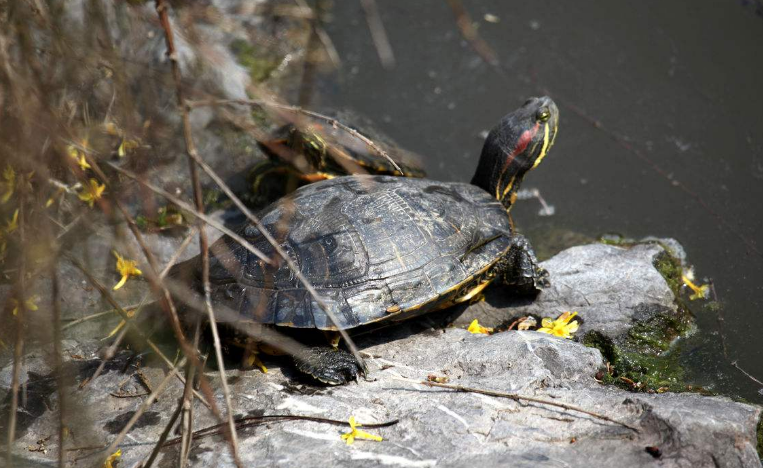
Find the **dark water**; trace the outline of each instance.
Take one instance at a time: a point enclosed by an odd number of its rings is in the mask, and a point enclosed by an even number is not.
[[[359,2],[335,2],[329,32],[344,62],[338,81],[312,105],[349,108],[374,118],[378,126],[404,146],[425,156],[426,168],[433,179],[469,181],[483,140],[480,134],[528,97],[546,90],[558,102],[562,115],[557,143],[543,165],[527,177],[524,187],[536,187],[556,209],[554,217],[538,217],[538,203],[528,200],[516,208],[515,217],[520,228],[537,239],[548,227],[594,236],[613,231],[634,238],[651,235],[677,238],[685,247],[698,276],[712,279],[723,308],[721,326],[717,314],[692,302],[701,332],[682,343],[681,354],[694,382],[724,393],[763,403],[760,387],[730,365],[734,362],[763,381],[763,159],[763,20],[760,3],[734,0],[641,1],[509,2],[504,0],[464,2],[482,37],[496,52],[505,74],[486,64],[461,37],[447,2],[433,0],[410,2],[377,1],[398,65],[388,72],[380,64]],[[498,24],[484,20],[487,12],[500,18]],[[721,351],[721,336],[725,337],[728,358]]]

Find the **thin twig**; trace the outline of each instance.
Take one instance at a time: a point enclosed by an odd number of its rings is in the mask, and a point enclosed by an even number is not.
[[[136,181],[153,192],[162,196],[185,211],[202,220],[207,224],[230,237],[264,262],[271,265],[273,264],[273,260],[256,248],[235,232],[227,228],[221,223],[206,214],[197,211],[194,207],[168,192],[144,180],[136,174],[109,162],[105,163],[116,171]]]
[[[747,377],[762,387],[763,387],[763,382],[762,382],[749,373],[739,366],[738,362],[734,360],[731,364],[731,365],[741,372]]]
[[[303,344],[287,335],[280,333],[272,327],[263,324],[240,321],[240,311],[228,308],[222,304],[218,304],[216,310],[218,320],[225,323],[229,327],[247,336],[256,338],[258,342],[265,343],[285,353],[295,357],[305,359],[307,349]],[[171,281],[168,285],[174,295],[182,299],[189,312],[204,313],[205,306],[192,289],[180,281]]]
[[[182,442],[179,454],[179,468],[183,468],[187,465],[192,443],[193,414],[192,395],[193,385],[197,368],[189,365],[186,370],[186,382],[182,399],[180,403],[180,408],[182,416],[180,425]],[[201,331],[201,318],[199,315],[196,319],[194,335],[194,347],[198,349]],[[157,444],[156,450],[160,449],[160,444]],[[198,369],[201,374],[203,369]]]
[[[636,427],[601,414],[597,413],[575,406],[538,398],[522,396],[517,394],[467,387],[458,385],[446,384],[428,381],[420,381],[408,379],[402,379],[402,380],[427,386],[443,388],[459,392],[476,393],[491,396],[511,399],[515,401],[524,401],[562,408],[568,410],[579,412],[587,415],[625,427],[637,433],[641,431]]]
[[[173,427],[179,416],[184,404],[185,399],[180,399],[177,407],[164,429],[160,437],[148,458],[143,462],[137,464],[136,466],[142,468],[150,468],[160,452]]]
[[[336,324],[336,319],[323,301],[298,268],[269,233],[246,207],[213,171],[204,161],[199,161],[199,165],[212,177],[217,183],[219,179],[221,189],[226,193],[250,220],[257,220],[255,224],[260,228],[260,232],[271,242],[275,249],[283,258],[308,291],[312,291],[312,295],[323,309],[327,311],[328,318]],[[247,241],[211,218],[195,211],[192,207],[168,192],[140,178],[135,174],[110,163],[106,163],[115,170],[136,181],[150,190],[163,196],[181,208],[200,218],[215,228],[228,235],[248,250],[253,253],[257,250]],[[348,347],[354,354],[359,363],[363,362],[354,343],[343,329],[337,330],[345,340]]]
[[[141,405],[135,412],[120,432],[107,448],[105,451],[106,456],[112,453],[116,447],[120,444],[126,435],[145,411],[165,390],[170,382],[176,375],[179,376],[178,371],[181,367],[185,365],[186,359],[184,356],[177,366],[173,366],[165,377],[157,387]]]
[[[323,45],[329,58],[335,67],[341,66],[341,60],[337,50],[325,29],[319,23],[313,23],[315,26],[315,32]],[[310,17],[306,17],[306,19],[314,20],[318,16],[318,12],[314,11],[304,0],[294,0],[300,8],[309,10],[311,13]]]
[[[375,0],[361,0],[361,4],[364,10],[369,29],[382,66],[386,69],[389,70],[395,67],[395,58],[385,29],[380,16]]]
[[[138,243],[149,264],[150,268],[145,275],[155,295],[160,298],[160,304],[169,317],[172,328],[178,342],[186,357],[195,365],[199,365],[196,350],[190,347],[183,331],[173,299],[160,277],[158,262],[153,253],[148,247],[135,221],[119,198],[111,193],[111,199],[120,211],[135,239]],[[218,420],[222,420],[214,399],[214,395],[206,378],[201,379],[201,388],[204,393],[205,397],[195,391],[194,393],[206,407],[211,410]],[[94,158],[90,158],[89,162],[93,170],[103,182],[108,184],[108,178],[102,170]],[[166,276],[166,270],[172,266],[171,262],[163,272]],[[99,204],[104,205],[106,200],[99,200]],[[152,341],[148,340],[149,346],[153,346]],[[88,272],[84,271],[87,276],[92,277]],[[110,292],[103,290],[106,294],[110,296]],[[113,164],[106,162],[113,168]],[[70,160],[68,164],[74,164]],[[179,376],[182,382],[182,376]]]
[[[17,311],[15,315],[16,327],[16,333],[14,345],[11,390],[11,403],[9,409],[9,419],[7,429],[7,443],[6,466],[12,466],[13,443],[15,438],[15,431],[19,399],[19,391],[23,349],[24,319],[27,313],[25,284],[26,266],[25,256],[23,252],[19,259],[19,273],[16,291]],[[19,209],[18,227],[21,245],[25,245],[25,206],[23,193],[19,200]]]
[[[479,35],[473,25],[471,19],[460,0],[447,0],[448,3],[456,17],[456,23],[460,30],[462,35],[479,56],[488,64],[498,69],[503,75],[503,70],[499,68],[499,61],[497,55],[493,50]]]
[[[350,350],[360,365],[365,369],[365,365],[363,360],[359,353],[357,348],[353,341],[345,330],[338,326],[339,322],[334,312],[325,301],[318,293],[303,274],[299,268],[272,235],[269,231],[238,197],[233,192],[229,187],[208,164],[196,155],[192,155],[195,161],[234,203],[241,211],[258,229],[263,236],[292,271],[300,282],[319,306],[323,310],[342,337]]]
[[[127,327],[132,327],[141,339],[143,339],[157,356],[161,358],[169,368],[174,368],[173,363],[158,347],[134,322],[108,291],[84,266],[80,261],[70,255],[66,254],[65,257],[79,270],[85,275],[89,283],[98,289],[103,298],[112,305],[117,312],[126,323]],[[204,405],[211,409],[210,403],[199,393],[195,391],[195,394]],[[179,374],[178,379],[185,384],[185,379]]]
[[[99,377],[105,368],[106,364],[114,357],[119,346],[129,330],[129,328],[125,326],[120,331],[110,346],[106,350],[98,366],[92,376],[83,381],[79,388],[84,388]]]
[[[52,286],[51,299],[52,305],[53,337],[54,364],[56,371],[56,381],[58,397],[58,433],[57,433],[59,445],[58,450],[58,468],[64,468],[64,452],[65,418],[67,406],[67,401],[65,393],[65,383],[63,370],[62,343],[61,309],[59,301],[60,295],[60,288],[57,264],[57,254],[55,259],[50,264]]]
[[[303,114],[326,122],[332,127],[341,129],[367,145],[383,157],[404,177],[405,174],[398,164],[390,157],[388,153],[371,140],[358,132],[358,131],[342,123],[336,119],[313,111],[307,110],[297,106],[293,106],[265,100],[235,99],[213,99],[211,100],[186,101],[187,105],[192,108],[213,106],[230,105],[243,105],[267,107]]]
[[[193,226],[190,231],[186,237],[178,247],[175,251],[165,267],[159,274],[159,279],[163,280],[190,244],[197,233],[199,227]]]
[[[294,421],[308,421],[335,425],[346,426],[349,422],[319,417],[296,415],[261,415],[259,416],[248,416],[235,419],[236,425],[238,429],[264,424]],[[224,425],[219,424],[195,431],[193,436],[198,439],[219,434]],[[357,427],[361,427],[371,429],[389,427],[399,423],[398,418],[387,422],[368,424],[357,424]],[[164,443],[165,447],[174,445],[180,442],[180,438],[175,438]]]
[[[62,330],[66,330],[79,324],[84,322],[115,313],[116,313],[116,309],[112,309],[88,315],[79,319],[74,320],[62,326]],[[129,311],[135,308],[135,306],[125,306],[125,310]]]
[[[204,211],[203,195],[197,165],[201,158],[198,154],[193,138],[188,107],[185,106],[181,72],[174,43],[174,37],[168,13],[168,7],[164,0],[156,0],[155,5],[165,37],[167,53],[171,66],[173,78],[175,84],[178,109],[181,115],[184,139],[191,175],[196,212],[200,213]],[[199,239],[202,261],[202,275],[205,303],[210,328],[213,338],[213,343],[225,401],[230,432],[228,438],[233,459],[238,468],[244,468],[239,457],[236,429],[233,420],[233,410],[230,392],[225,372],[225,368],[218,330],[211,298],[211,291],[209,271],[209,261],[208,240],[205,230],[199,221]]]

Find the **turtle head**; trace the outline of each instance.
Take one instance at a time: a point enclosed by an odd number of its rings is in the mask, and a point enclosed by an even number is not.
[[[501,201],[508,211],[511,207],[522,179],[528,171],[538,166],[553,145],[557,133],[559,113],[557,107],[550,97],[540,97],[527,100],[523,106],[502,118],[498,125],[491,130],[484,144],[477,169],[471,183],[484,189]]]

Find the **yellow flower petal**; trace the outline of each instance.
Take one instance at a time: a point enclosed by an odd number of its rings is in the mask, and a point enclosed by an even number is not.
[[[536,330],[539,332],[561,337],[566,338],[571,338],[573,333],[577,331],[579,327],[578,321],[574,321],[570,323],[570,320],[576,316],[578,312],[563,312],[555,321],[544,317],[542,320],[543,327]]]
[[[384,439],[380,436],[374,435],[364,431],[357,429],[357,424],[353,415],[349,419],[349,423],[351,428],[351,432],[347,433],[341,435],[341,438],[346,441],[347,445],[353,444],[356,438],[381,442]]]
[[[114,462],[121,457],[122,452],[120,448],[106,459],[103,465],[103,468],[114,468]]]
[[[4,190],[2,197],[0,197],[0,203],[6,203],[12,196],[14,192],[16,184],[16,175],[15,171],[11,165],[7,164],[2,174]]]
[[[117,151],[118,156],[121,158],[125,156],[132,150],[139,147],[140,143],[136,140],[123,139],[120,144]]]
[[[104,340],[112,337],[120,330],[125,326],[126,323],[123,319],[107,336],[103,338]]]
[[[490,334],[493,330],[492,328],[486,327],[480,325],[477,319],[474,319],[471,323],[467,329],[470,333],[477,334]]]
[[[24,300],[24,309],[31,311],[37,311],[38,309],[37,303],[40,299],[38,295],[34,295]],[[11,302],[13,305],[12,313],[14,316],[18,314],[19,310],[20,310],[19,303],[15,298],[11,298]]]
[[[113,290],[117,290],[121,288],[126,282],[128,278],[128,276],[127,275],[123,275],[120,280],[113,288]]]
[[[87,203],[91,208],[94,206],[94,202],[102,197],[103,192],[105,188],[105,184],[99,184],[98,180],[91,178],[88,185],[81,190],[83,191],[77,195],[82,201]]]
[[[137,268],[137,262],[133,260],[127,260],[114,250],[113,253],[117,259],[116,266],[117,271],[120,273],[121,277],[120,281],[112,289],[116,290],[122,287],[130,276],[137,276],[142,275],[142,271]]]
[[[11,219],[6,223],[6,227],[5,230],[6,234],[9,234],[15,231],[18,227],[18,221],[19,211],[20,210],[16,209]]]
[[[685,285],[694,292],[689,297],[690,300],[705,299],[709,298],[709,285],[698,285],[693,282],[694,276],[692,269],[687,269],[682,275],[682,280]]]

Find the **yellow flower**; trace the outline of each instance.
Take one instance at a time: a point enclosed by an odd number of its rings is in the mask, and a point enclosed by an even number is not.
[[[485,327],[480,325],[477,319],[474,319],[469,326],[467,330],[471,333],[476,334],[490,334],[493,330],[493,328]]]
[[[79,142],[79,145],[68,145],[66,149],[68,155],[77,161],[77,163],[84,172],[87,169],[91,168],[90,164],[87,162],[86,155],[89,144],[87,139],[84,139]]]
[[[20,210],[16,209],[13,216],[12,217],[6,224],[5,233],[9,234],[13,232],[17,229],[18,229],[18,219],[19,211]]]
[[[542,327],[537,330],[538,332],[545,333],[565,338],[571,338],[573,333],[577,331],[579,327],[578,321],[574,321],[570,324],[570,320],[577,315],[577,312],[563,312],[555,321],[548,318],[542,318]]]
[[[137,262],[133,260],[127,260],[125,259],[115,251],[113,252],[117,259],[116,268],[122,277],[120,281],[113,287],[113,290],[116,290],[122,287],[126,282],[129,276],[137,276],[142,275],[142,271],[136,268]]]
[[[103,468],[114,468],[114,463],[120,458],[122,453],[120,448],[117,451],[112,454],[104,461]]]
[[[103,192],[105,188],[105,184],[99,184],[96,179],[91,178],[89,181],[89,185],[83,188],[81,193],[77,194],[81,201],[88,203],[91,208],[94,206],[94,202],[102,197]]]
[[[37,303],[39,300],[39,296],[33,295],[24,301],[24,309],[32,311],[37,311],[38,309]],[[11,301],[13,305],[12,313],[14,316],[18,314],[19,310],[19,302],[14,298],[12,298]]]
[[[707,299],[709,296],[709,285],[706,284],[699,286],[693,282],[694,278],[694,272],[691,268],[684,271],[682,275],[682,279],[683,283],[693,291],[689,298],[690,300],[703,299]]]
[[[117,152],[119,157],[121,158],[125,156],[132,150],[140,146],[140,142],[137,140],[132,140],[124,138],[121,142],[118,148]]]
[[[2,185],[4,185],[4,191],[0,199],[0,203],[6,203],[12,196],[14,192],[16,183],[16,175],[15,171],[11,165],[7,163],[7,165],[3,172],[2,177],[3,180]]]
[[[91,168],[90,164],[87,162],[86,155],[86,151],[83,150],[73,145],[67,145],[67,154],[71,157],[76,160],[82,171]],[[88,144],[87,140],[82,140],[81,145],[82,147],[87,148]]]
[[[357,429],[357,425],[354,416],[349,417],[349,423],[351,428],[351,432],[347,433],[341,435],[341,438],[346,441],[347,445],[353,444],[356,438],[370,440],[379,442],[384,439],[380,436],[373,435],[361,430]]]

